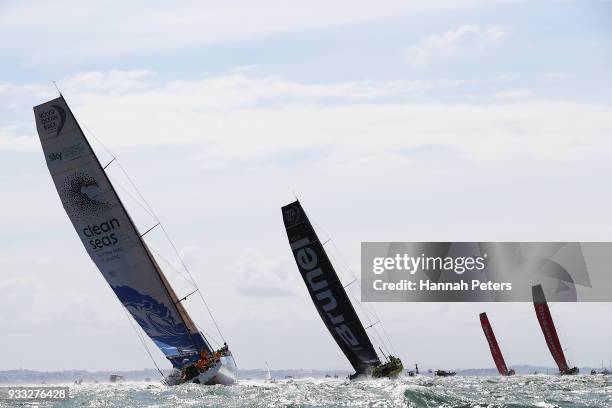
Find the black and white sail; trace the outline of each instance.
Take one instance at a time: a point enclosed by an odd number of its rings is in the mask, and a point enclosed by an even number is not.
[[[290,245],[299,270],[314,304],[321,318],[338,345],[358,374],[370,372],[381,363],[367,334],[325,250],[299,201],[296,201],[282,208],[283,219]]]

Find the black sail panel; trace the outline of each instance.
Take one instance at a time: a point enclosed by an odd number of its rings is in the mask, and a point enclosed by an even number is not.
[[[368,336],[352,304],[327,255],[299,201],[296,201],[282,208],[283,219],[292,251],[300,273],[305,283],[314,304],[325,325],[355,370],[359,373],[365,372],[381,363]]]

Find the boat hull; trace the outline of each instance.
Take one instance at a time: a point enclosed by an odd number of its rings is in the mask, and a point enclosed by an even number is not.
[[[206,385],[230,385],[235,383],[237,378],[237,367],[232,356],[222,356],[217,364],[213,367],[194,378],[191,382]]]
[[[579,374],[579,370],[576,366],[565,371],[560,373],[562,375],[575,375]]]
[[[456,372],[452,371],[436,370],[434,373],[435,376],[442,377],[448,377],[455,376],[456,374]]]
[[[220,359],[214,366],[203,372],[188,380],[184,379],[185,373],[180,370],[175,370],[163,380],[163,383],[167,385],[174,386],[187,383],[193,383],[205,385],[230,385],[236,382],[237,376],[237,367],[232,356],[229,355],[220,357]]]

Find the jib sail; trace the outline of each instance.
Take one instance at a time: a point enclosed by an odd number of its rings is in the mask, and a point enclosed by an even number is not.
[[[327,328],[355,370],[359,373],[363,373],[381,363],[368,336],[351,302],[310,222],[298,200],[282,208],[283,218],[290,245],[300,273],[306,285],[313,302]]]
[[[495,364],[498,370],[499,374],[506,376],[509,374],[506,364],[500,349],[494,333],[487,316],[486,313],[480,313],[480,319],[481,325],[486,338]]]
[[[48,167],[63,205],[78,235],[91,258],[122,303],[146,333],[164,353],[174,366],[180,368],[197,360],[201,349],[211,350],[206,340],[193,323],[164,276],[127,212],[63,97],[33,107],[38,132]]]
[[[564,373],[568,371],[569,367],[563,352],[553,320],[541,285],[536,285],[532,287],[532,293],[535,311],[542,331],[548,347],[558,367],[560,372]]]

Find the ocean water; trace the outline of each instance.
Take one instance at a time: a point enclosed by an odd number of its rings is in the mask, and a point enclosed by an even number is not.
[[[309,379],[279,380],[272,384],[262,380],[240,381],[234,386],[203,386],[192,384],[170,387],[158,383],[128,382],[113,384],[93,384],[69,385],[71,397],[68,401],[38,403],[34,405],[21,405],[0,401],[1,407],[27,406],[52,407],[373,407],[513,407],[612,407],[612,376],[593,376],[583,375],[566,377],[538,375],[507,377],[468,377],[436,378],[430,377],[402,378],[394,380],[369,380],[352,382],[341,379]]]

